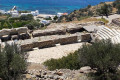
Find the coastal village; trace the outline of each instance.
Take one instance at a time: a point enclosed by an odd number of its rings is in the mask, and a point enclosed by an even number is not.
[[[103,40],[107,40],[109,39],[114,44],[119,44],[120,42],[120,14],[114,13],[110,14],[108,17],[101,15],[103,16],[94,16],[83,19],[79,21],[74,17],[74,21],[68,22],[60,22],[62,23],[53,22],[55,18],[60,19],[62,15],[63,16],[69,16],[69,14],[67,13],[58,13],[55,15],[41,14],[40,15],[38,10],[34,11],[26,12],[22,12],[24,13],[17,11],[16,5],[9,11],[0,10],[0,13],[4,15],[9,14],[11,15],[11,18],[16,18],[21,16],[32,15],[34,20],[38,20],[41,24],[47,25],[45,29],[40,29],[40,28],[32,30],[25,26],[17,27],[18,28],[4,29],[4,28],[0,30],[0,43],[2,48],[4,48],[7,42],[8,45],[17,44],[19,48],[27,54],[26,60],[28,64],[29,64],[25,73],[22,77],[24,77],[24,79],[22,80],[89,80],[86,76],[87,74],[91,72],[96,72],[88,66],[85,66],[78,69],[79,70],[61,69],[57,69],[52,71],[48,70],[46,66],[45,67],[43,63],[51,59],[59,59],[63,57],[65,57],[71,53],[73,53],[83,46],[84,45],[89,45],[93,44],[97,41]],[[107,3],[111,4],[111,1]],[[63,21],[65,21],[65,18],[63,18]]]

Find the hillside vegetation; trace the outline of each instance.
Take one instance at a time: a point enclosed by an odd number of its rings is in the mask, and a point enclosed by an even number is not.
[[[66,16],[61,16],[58,20],[58,22],[63,22],[76,21],[80,21],[80,20],[95,16],[109,16],[111,14],[120,13],[120,0],[117,0],[113,2],[102,2],[99,4],[95,6],[88,5],[87,7],[82,9],[76,10],[75,10],[68,15]]]

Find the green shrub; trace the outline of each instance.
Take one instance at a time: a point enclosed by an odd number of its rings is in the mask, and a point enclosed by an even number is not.
[[[29,23],[29,21],[17,21],[19,22],[12,23],[12,26],[15,28],[22,27]]]
[[[48,69],[52,70],[59,69],[63,68],[61,69],[67,69],[65,68],[70,69],[79,69],[80,67],[78,57],[78,55],[77,51],[74,53],[72,53],[65,57],[63,57],[59,59],[52,59],[45,62],[44,61],[44,66],[45,64],[48,68]]]
[[[19,20],[20,18],[20,20],[29,21],[33,20],[33,15],[29,14],[28,15],[24,15],[20,16]]]
[[[87,8],[91,8],[91,5],[88,5]]]
[[[120,80],[119,76],[120,76],[118,71],[118,67],[120,63],[120,44],[112,44],[110,40],[104,41],[105,40],[101,41],[95,43],[91,45],[85,45],[80,49],[78,51],[79,55],[79,59],[82,66],[90,66],[93,70],[93,68],[97,68],[96,71],[97,71],[96,73],[92,73],[93,77],[94,75],[94,80]]]
[[[109,21],[104,18],[102,18],[97,20],[102,21],[103,21],[106,25]]]
[[[53,20],[57,20],[58,18],[56,15],[53,19]]]
[[[41,24],[37,21],[31,21],[30,23],[25,26],[29,27],[27,28],[31,30],[35,29],[39,29],[41,26]]]
[[[2,78],[4,80],[18,80],[18,79],[23,72],[24,70],[25,72],[26,66],[26,61],[24,57],[24,52],[21,51],[17,46],[18,45],[12,44],[14,45],[5,44],[7,45],[3,48],[0,47],[0,78]]]
[[[98,15],[103,16],[107,16],[108,17],[112,10],[112,6],[104,3],[103,7],[102,5],[101,8],[96,10]]]

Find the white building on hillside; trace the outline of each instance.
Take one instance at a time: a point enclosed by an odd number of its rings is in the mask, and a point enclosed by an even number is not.
[[[20,16],[31,14],[32,13],[21,13]]]
[[[12,11],[7,11],[7,14],[11,14],[13,18],[14,17],[19,17],[19,12],[16,10],[10,10]]]
[[[34,17],[35,16],[39,15],[39,11],[37,10],[35,11],[31,11],[31,13]]]
[[[63,13],[57,13],[57,17],[61,17]]]
[[[57,17],[60,17],[64,15],[68,15],[68,13],[57,13]]]
[[[46,20],[42,20],[41,23],[45,24],[45,25],[50,23],[50,21]]]
[[[22,16],[22,15],[26,15],[30,14],[34,16],[35,16],[39,15],[39,11],[37,9],[36,11],[32,11],[27,13],[23,13],[19,14]]]

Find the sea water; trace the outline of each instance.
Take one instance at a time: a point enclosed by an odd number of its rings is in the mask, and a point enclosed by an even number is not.
[[[5,10],[10,10],[13,6],[17,6],[17,9],[20,10],[30,10],[34,11],[35,10],[40,10],[38,11],[42,14],[55,14],[59,12],[67,12],[69,13],[75,10],[86,7],[89,5],[96,5],[100,3],[100,2],[113,1],[115,0],[0,0],[0,9]]]

